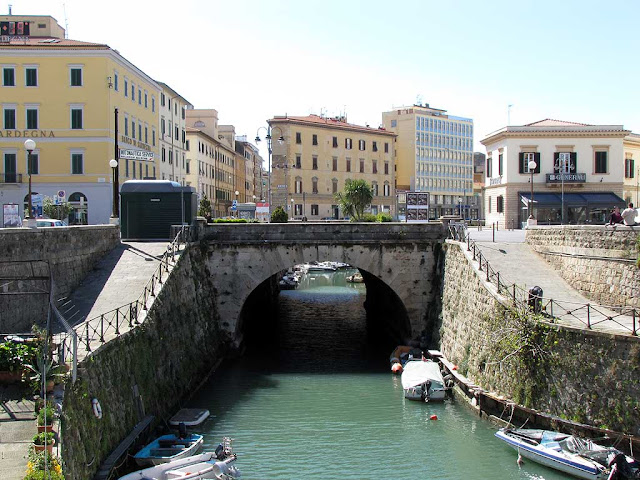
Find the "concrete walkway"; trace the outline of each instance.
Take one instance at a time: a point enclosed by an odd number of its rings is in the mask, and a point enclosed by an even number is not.
[[[16,386],[10,385],[8,386],[0,386],[0,479],[5,480],[20,480],[25,476],[29,449],[33,437],[37,432],[33,401],[22,398],[22,390]]]
[[[569,285],[548,263],[525,243],[526,230],[506,230],[493,232],[489,229],[478,230],[471,227],[468,231],[470,236],[494,270],[500,272],[500,281],[507,285],[515,284],[527,292],[532,286],[540,286],[543,291],[543,304],[547,305],[547,312],[550,312],[549,300],[553,298],[553,315],[561,319],[558,323],[586,329],[588,317],[594,330],[616,333],[629,334],[632,329],[632,317],[622,316],[611,310],[598,306]],[[586,303],[594,306],[587,313]],[[610,316],[615,320],[607,320]]]

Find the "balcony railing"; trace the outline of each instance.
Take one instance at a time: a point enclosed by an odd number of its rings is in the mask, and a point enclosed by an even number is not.
[[[22,183],[22,174],[16,173],[0,173],[0,183]]]

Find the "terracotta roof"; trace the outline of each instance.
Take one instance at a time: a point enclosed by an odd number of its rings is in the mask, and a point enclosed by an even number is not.
[[[341,117],[332,118],[328,117],[323,117],[313,114],[306,116],[277,116],[267,121],[269,124],[274,123],[290,123],[314,125],[322,127],[339,128],[361,131],[372,134],[383,134],[391,136],[395,136],[394,133],[383,128],[374,128],[352,124],[343,121]]]
[[[11,38],[9,42],[4,42],[0,43],[0,48],[25,48],[48,49],[53,49],[62,47],[67,48],[86,48],[107,49],[111,48],[108,45],[67,39],[62,39],[51,37],[35,37],[27,37]]]
[[[573,122],[559,120],[553,119],[547,119],[549,118],[528,124],[523,126],[538,126],[542,127],[555,126],[593,126],[588,124]]]

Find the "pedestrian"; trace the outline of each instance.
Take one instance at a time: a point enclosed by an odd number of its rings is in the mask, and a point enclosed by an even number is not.
[[[633,203],[629,203],[628,206],[621,214],[622,217],[625,225],[631,226],[636,225],[635,220],[636,215],[637,213],[633,206]]]
[[[621,214],[620,215],[620,210],[618,206],[615,206],[611,214],[610,218],[609,225],[619,224],[623,223],[623,218]]]

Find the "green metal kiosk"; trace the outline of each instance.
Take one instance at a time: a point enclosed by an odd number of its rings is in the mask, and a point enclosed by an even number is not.
[[[123,183],[120,190],[120,211],[121,239],[126,240],[170,240],[171,225],[190,225],[196,215],[197,209],[197,195],[195,189],[189,186],[182,186],[177,182],[161,180],[130,180]]]

